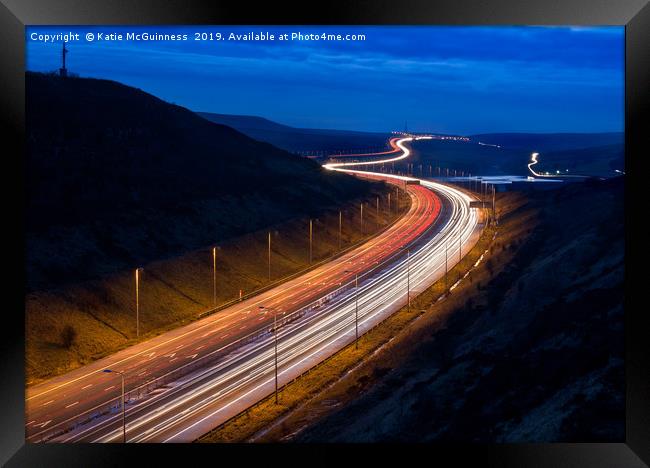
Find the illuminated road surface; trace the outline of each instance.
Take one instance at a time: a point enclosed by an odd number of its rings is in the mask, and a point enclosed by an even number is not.
[[[479,231],[477,210],[469,208],[470,197],[461,191],[431,181],[421,181],[421,185],[406,185],[413,204],[408,213],[387,230],[354,250],[299,277],[201,320],[162,335],[28,389],[26,405],[26,435],[29,441],[58,441],[122,442],[119,375],[102,373],[105,367],[124,372],[127,384],[126,429],[128,442],[189,442],[273,392],[274,382],[273,313],[278,313],[278,344],[279,386],[283,385],[355,339],[355,303],[354,274],[359,271],[358,325],[360,335],[406,304],[407,271],[405,245],[410,248],[410,282],[412,298],[445,274],[445,247],[450,269],[477,240]],[[350,172],[398,183],[414,179],[350,169],[366,162],[328,165],[327,169]],[[404,152],[395,158],[408,157],[409,151],[404,145],[411,138],[402,138],[395,143]],[[114,409],[108,412],[111,401]]]
[[[543,174],[537,172],[531,167],[539,163],[538,159],[539,153],[535,152],[531,154],[531,162],[527,166],[530,172],[535,176],[541,178],[568,178],[585,179],[587,176],[572,174],[571,175],[562,173],[556,170],[556,174]]]
[[[528,168],[531,173],[535,176],[540,177],[545,177],[541,174],[536,172],[532,169],[532,166],[538,164],[537,155],[538,157],[539,153],[535,152],[531,154],[531,161],[528,165]]]

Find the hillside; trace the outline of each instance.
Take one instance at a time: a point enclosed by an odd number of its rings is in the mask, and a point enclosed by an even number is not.
[[[409,160],[416,175],[420,174],[420,165],[422,165],[423,175],[428,175],[428,166],[432,165],[432,172],[439,166],[443,172],[446,167],[450,169],[452,175],[454,170],[461,171],[475,175],[524,175],[528,172],[526,165],[530,158],[530,153],[519,149],[498,148],[491,146],[479,145],[474,141],[465,142],[461,141],[427,140],[417,141],[413,146],[414,150],[413,158]],[[395,168],[403,171],[406,171],[406,163],[396,163]]]
[[[26,77],[26,126],[28,142],[27,162],[26,259],[27,290],[47,289],[71,282],[95,278],[147,262],[170,257],[272,224],[321,211],[369,194],[380,186],[340,174],[327,173],[315,163],[267,144],[256,141],[229,127],[209,122],[184,108],[170,104],[140,90],[111,81],[81,78],[62,79],[56,76],[27,72]]]
[[[620,132],[607,132],[605,133],[497,133],[472,135],[471,139],[485,143],[496,144],[504,148],[523,149],[529,151],[535,151],[539,152],[575,149],[607,145],[624,145],[624,133]]]
[[[547,171],[554,174],[557,169],[564,173],[568,169],[568,174],[608,177],[618,176],[614,169],[624,170],[624,146],[621,134],[504,134],[504,139],[498,133],[493,135],[481,136],[473,136],[470,142],[457,141],[423,140],[414,144],[414,157],[410,159],[415,173],[419,175],[419,165],[422,164],[425,176],[429,165],[483,175],[530,175],[527,165],[533,151],[540,153],[538,171]],[[406,163],[394,165],[402,171],[406,171]],[[598,142],[610,142],[599,146]],[[479,143],[493,142],[488,144]]]
[[[606,177],[610,177],[618,174],[614,170],[625,171],[625,163],[624,146],[620,144],[593,147],[576,149],[572,150],[554,151],[540,154],[538,171],[547,171],[553,174],[557,171],[563,173],[568,169],[568,174],[575,174]]]
[[[224,114],[201,112],[196,113],[210,121],[234,128],[245,134],[257,131],[262,132],[266,131],[271,132],[293,132],[301,130],[286,125],[280,124],[265,118],[256,116]]]
[[[366,151],[371,148],[378,150],[387,146],[389,134],[325,129],[315,129],[297,128],[280,124],[264,118],[253,116],[246,116],[198,112],[197,114],[212,122],[230,126],[255,139],[267,142],[291,152],[320,151],[331,152],[344,151]]]
[[[434,314],[404,337],[397,337],[371,373],[352,377],[335,390],[327,391],[310,407],[300,413],[294,426],[286,422],[278,437],[299,442],[463,441],[503,443],[538,442],[619,442],[625,439],[624,331],[624,235],[623,212],[624,177],[570,185],[554,191],[524,194],[512,193],[499,194],[499,234],[484,267],[440,304],[432,304]]]

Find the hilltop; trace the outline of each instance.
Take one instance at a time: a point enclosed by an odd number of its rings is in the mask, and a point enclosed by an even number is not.
[[[369,194],[380,186],[341,174],[327,173],[314,162],[253,139],[227,126],[210,122],[185,108],[168,103],[141,90],[112,81],[86,78],[63,78],[53,75],[27,72],[26,77],[26,121],[28,152],[26,166],[28,194],[26,215],[27,235],[26,263],[27,291],[56,287],[70,282],[91,279],[146,262],[170,257],[279,222],[321,211]]]

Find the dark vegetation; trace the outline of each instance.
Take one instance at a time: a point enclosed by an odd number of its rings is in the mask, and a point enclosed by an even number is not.
[[[140,90],[107,80],[76,78],[63,79],[52,75],[26,73],[26,107],[28,150],[27,165],[27,238],[26,263],[27,291],[53,288],[72,282],[95,278],[154,260],[166,258],[289,219],[314,214],[381,189],[377,185],[340,174],[326,173],[314,162],[252,139],[231,128],[210,122],[184,108],[167,103]]]
[[[473,298],[459,304],[444,325],[415,340],[404,361],[389,371],[373,387],[291,439],[304,442],[369,441],[583,442],[619,442],[624,440],[625,415],[623,354],[624,350],[623,318],[624,274],[623,178],[569,185],[552,192],[529,193],[525,202],[501,218],[499,233],[490,257],[495,260],[482,287],[474,281],[475,292],[461,291]],[[535,215],[524,224],[516,220]],[[502,201],[515,194],[503,194]]]
[[[77,331],[73,326],[68,324],[61,330],[61,343],[64,348],[70,348],[74,343],[77,337]]]

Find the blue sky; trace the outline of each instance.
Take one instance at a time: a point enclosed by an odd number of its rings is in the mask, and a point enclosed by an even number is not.
[[[409,130],[465,134],[496,132],[583,132],[624,131],[624,27],[425,27],[391,26],[232,27],[210,26],[94,27],[34,26],[26,28],[26,61],[28,71],[51,71],[60,67],[60,43],[45,43],[31,38],[32,34],[80,33],[80,41],[69,42],[68,69],[83,76],[112,79],[139,88],[161,98],[196,111],[262,116],[290,126],[375,131],[401,130],[407,120]],[[188,34],[188,41],[85,41],[87,32]],[[193,41],[195,31],[227,34],[265,31],[275,34],[276,41]],[[365,34],[365,41],[278,41],[279,34],[297,32],[307,33]]]

